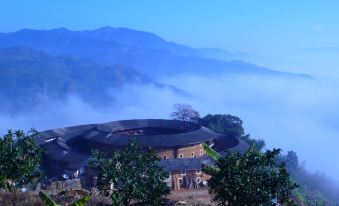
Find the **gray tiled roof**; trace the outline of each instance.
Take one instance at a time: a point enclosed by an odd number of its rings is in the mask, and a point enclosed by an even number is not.
[[[39,141],[43,148],[47,151],[45,155],[50,159],[60,163],[54,167],[60,171],[77,169],[88,164],[90,151],[94,148],[106,152],[110,152],[117,148],[122,148],[132,139],[136,139],[143,146],[149,146],[155,149],[172,148],[177,148],[181,146],[185,146],[202,143],[211,140],[215,142],[214,148],[219,152],[229,149],[243,153],[250,146],[239,139],[217,133],[209,129],[196,124],[174,120],[166,120],[148,119],[146,120],[133,120],[117,121],[101,124],[93,124],[76,126],[50,130],[43,132]],[[193,170],[201,170],[203,165],[211,166],[215,163],[209,156],[199,156],[201,157],[179,159],[161,160],[160,164],[168,171]],[[161,128],[157,133],[144,133],[137,135],[128,133],[127,135],[116,132],[127,129],[136,129],[140,130],[143,128]],[[160,134],[165,130],[167,133]],[[174,131],[172,133],[167,131]]]
[[[67,165],[65,169],[76,168],[78,169],[78,167],[82,163],[88,159],[89,157],[88,155],[72,151],[65,148],[59,145],[57,140],[54,140],[44,145],[45,155],[49,157],[51,159],[59,162],[63,162]]]
[[[228,149],[234,152],[238,152],[242,154],[246,152],[249,149],[250,145],[238,138],[230,136],[222,136],[215,139],[213,149],[223,155],[225,152]]]
[[[174,120],[145,119],[147,120],[132,120],[116,121],[103,124],[73,127],[47,131],[42,134],[49,137],[56,136],[61,136],[66,141],[70,140],[74,138],[79,138],[93,142],[115,146],[125,146],[130,140],[135,139],[140,142],[141,145],[155,147],[167,147],[187,145],[197,144],[200,143],[217,138],[222,135],[211,130],[196,124]],[[140,128],[144,128],[146,127],[175,129],[181,132],[173,134],[143,135],[125,135],[117,134],[114,132],[125,129]]]
[[[205,155],[203,156],[193,158],[189,158],[171,159],[162,160],[161,159],[160,164],[166,171],[172,172],[176,171],[193,170],[202,170],[202,167],[205,166],[213,166],[215,162],[213,159],[208,156]]]

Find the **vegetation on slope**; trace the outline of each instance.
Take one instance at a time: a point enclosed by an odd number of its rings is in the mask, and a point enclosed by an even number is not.
[[[300,204],[311,205],[339,205],[339,199],[338,195],[339,193],[339,189],[337,185],[331,180],[323,174],[317,173],[311,173],[307,171],[304,167],[299,161],[296,152],[292,151],[288,151],[286,155],[281,155],[277,157],[277,162],[285,162],[287,170],[291,176],[292,179],[301,186],[295,191],[295,197],[299,200]]]
[[[339,199],[337,195],[339,192],[339,188],[328,178],[324,175],[319,173],[313,174],[307,171],[299,161],[296,152],[292,151],[288,151],[286,155],[280,153],[276,158],[277,165],[282,163],[286,164],[286,168],[292,179],[295,182],[300,186],[296,189],[293,194],[296,200],[299,204],[312,205],[335,205],[339,203]],[[250,138],[250,134],[244,135],[243,121],[238,117],[230,115],[221,114],[213,115],[210,114],[198,120],[200,124],[218,132],[234,136],[244,140],[248,143],[256,145],[257,150],[262,151],[265,146],[264,140],[258,140]]]
[[[303,78],[310,78],[306,75],[300,75],[274,71],[269,69],[252,64],[239,61],[225,61],[207,57],[216,56],[210,53],[214,50],[206,49],[196,49],[166,41],[151,33],[121,28],[104,27],[96,30],[78,31],[71,31],[64,28],[48,30],[36,30],[26,29],[11,33],[0,35],[0,47],[8,47],[21,45],[38,49],[53,55],[70,55],[79,58],[87,58],[95,61],[101,64],[109,65],[122,64],[131,66],[148,75],[153,78],[165,75],[175,75],[183,73],[190,73],[208,75],[217,75],[221,73],[239,73],[262,74],[280,76],[280,75]],[[225,53],[221,51],[216,53]]]
[[[0,97],[6,97],[2,99],[12,100],[10,103],[23,104],[29,104],[29,102],[34,100],[36,96],[46,96],[60,100],[71,94],[79,95],[90,102],[94,101],[98,104],[109,101],[112,97],[107,94],[107,90],[113,88],[118,88],[127,82],[131,82],[135,83],[142,82],[151,82],[148,78],[140,73],[129,67],[121,65],[111,66],[106,66],[100,65],[92,61],[83,59],[77,59],[67,56],[54,57],[33,49],[24,47],[11,47],[13,48],[0,49]]]

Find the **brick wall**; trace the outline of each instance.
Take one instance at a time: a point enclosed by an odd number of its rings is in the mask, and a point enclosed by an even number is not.
[[[200,156],[204,154],[204,149],[202,145],[203,144],[197,144],[199,145],[190,146],[177,149],[177,154],[176,158],[190,158]]]
[[[181,147],[182,148],[173,148],[158,150],[157,152],[161,159],[165,159],[182,158],[190,158],[200,156],[204,154],[204,150],[202,144],[197,144],[197,145]]]

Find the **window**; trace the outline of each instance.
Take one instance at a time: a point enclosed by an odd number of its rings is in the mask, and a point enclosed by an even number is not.
[[[195,155],[193,151],[191,154],[191,157],[194,157]]]
[[[186,171],[184,170],[182,170],[181,173],[182,176],[186,175]]]
[[[196,178],[196,183],[200,183],[201,182],[201,178]]]
[[[85,172],[85,168],[84,167],[80,167],[79,172],[79,174],[84,174]]]
[[[179,158],[183,158],[184,157],[183,154],[179,154]]]
[[[201,174],[201,172],[202,171],[198,170],[197,169],[196,174]]]
[[[200,150],[200,155],[203,155],[203,150]]]
[[[167,159],[167,156],[165,155],[164,154],[163,159]]]
[[[178,178],[178,183],[180,186],[183,182],[183,179],[182,178]]]

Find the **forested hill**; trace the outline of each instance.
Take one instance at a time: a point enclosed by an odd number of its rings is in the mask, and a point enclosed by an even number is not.
[[[165,75],[176,75],[182,73],[209,75],[218,75],[221,73],[248,73],[253,74],[298,77],[304,78],[309,76],[275,71],[267,68],[239,61],[241,55],[235,56],[226,51],[219,49],[205,49],[194,48],[167,41],[151,33],[123,28],[104,27],[96,30],[72,31],[63,28],[48,30],[38,30],[24,29],[16,32],[6,33],[0,33],[0,47],[8,47],[21,45],[38,49],[53,55],[70,55],[79,58],[86,58],[91,59],[101,64],[107,64],[111,65],[120,64],[126,64],[154,78]],[[237,59],[237,61],[232,60]]]
[[[25,47],[13,47],[0,49],[0,92],[3,102],[7,100],[11,103],[15,104],[20,103],[26,104],[37,96],[46,95],[53,98],[60,99],[65,97],[70,94],[76,94],[91,101],[100,101],[110,97],[106,95],[106,90],[112,88],[118,88],[127,83],[142,83],[151,82],[148,77],[127,66],[122,65],[106,66],[98,64],[90,60],[78,59],[68,56],[64,56],[52,57],[40,51]]]

